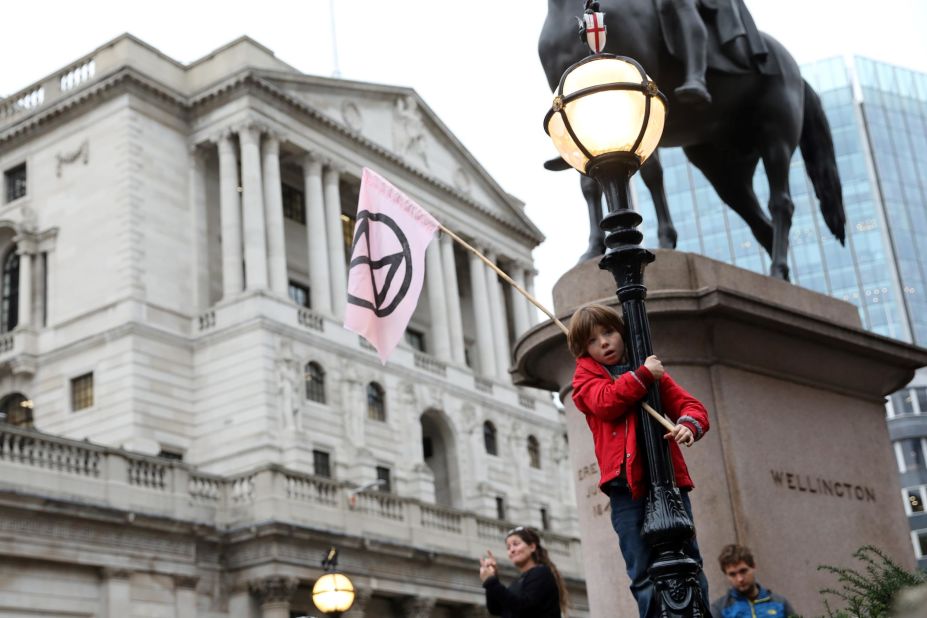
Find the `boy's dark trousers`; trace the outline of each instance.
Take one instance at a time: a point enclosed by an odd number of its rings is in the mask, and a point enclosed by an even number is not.
[[[650,557],[650,548],[641,537],[645,512],[646,499],[633,500],[626,482],[620,478],[609,482],[604,487],[610,498],[611,516],[612,525],[618,535],[620,547],[631,583],[630,589],[637,602],[639,608],[640,618],[650,618],[657,613],[657,604],[653,603],[654,587],[647,573]],[[684,545],[684,552],[701,566],[702,560],[695,537]],[[708,590],[708,583],[704,573],[700,571],[700,585],[705,603],[709,603]],[[687,513],[692,518],[691,504],[687,491],[682,491],[682,500]]]

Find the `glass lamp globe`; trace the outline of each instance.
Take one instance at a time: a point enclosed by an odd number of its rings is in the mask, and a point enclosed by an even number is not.
[[[580,172],[589,175],[595,166],[604,160],[623,159],[625,164],[637,169],[657,148],[663,131],[666,113],[666,99],[638,63],[632,59],[610,54],[597,54],[588,57],[571,66],[562,77],[551,108],[546,115],[544,125],[556,148],[565,161]]]
[[[355,598],[355,590],[352,582],[348,577],[340,573],[325,573],[315,583],[312,590],[312,600],[317,609],[325,614],[338,614],[350,610]]]

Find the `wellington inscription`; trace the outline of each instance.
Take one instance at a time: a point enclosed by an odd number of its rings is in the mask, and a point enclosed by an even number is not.
[[[865,502],[876,502],[876,493],[871,487],[803,474],[798,474],[776,470],[770,470],[773,482],[777,487],[804,493],[826,495]]]

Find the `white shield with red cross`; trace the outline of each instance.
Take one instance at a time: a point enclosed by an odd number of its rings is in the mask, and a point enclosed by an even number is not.
[[[594,53],[599,53],[604,49],[606,41],[606,30],[604,18],[604,12],[588,12],[584,14],[586,38],[588,44]]]

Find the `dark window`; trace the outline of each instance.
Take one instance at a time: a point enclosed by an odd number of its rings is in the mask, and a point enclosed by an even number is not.
[[[920,413],[923,414],[927,414],[927,388],[919,387],[920,388],[913,389],[915,393],[919,405]]]
[[[902,447],[905,465],[905,470],[912,470],[924,467],[924,461],[921,440],[917,438],[912,439],[907,439],[902,441]]]
[[[367,385],[367,394],[368,418],[372,420],[382,421],[386,421],[385,394],[383,388],[375,382],[372,382]]]
[[[913,513],[924,511],[924,504],[918,489],[910,489],[906,491],[910,510]]]
[[[542,530],[550,530],[549,514],[546,508],[541,508],[540,510],[541,526]]]
[[[541,465],[540,450],[540,445],[536,437],[532,435],[528,437],[527,444],[527,448],[530,466],[533,468],[540,469]]]
[[[303,307],[311,308],[310,295],[310,291],[308,287],[299,283],[290,280],[288,286],[288,294],[290,299],[296,304]]]
[[[891,395],[893,411],[895,415],[909,414],[913,414],[914,410],[913,405],[913,394],[911,389],[904,389],[894,393]]]
[[[327,478],[332,478],[330,459],[330,455],[328,452],[317,450],[313,450],[314,475]]]
[[[486,421],[483,426],[484,447],[487,454],[494,455],[498,455],[496,435],[496,429],[493,423],[489,421]]]
[[[917,532],[919,552],[919,557],[927,557],[927,530],[922,530]]]
[[[381,481],[378,487],[378,490],[383,492],[390,493],[392,492],[391,477],[391,471],[388,467],[380,466],[376,467],[377,480]]]
[[[4,422],[18,427],[33,428],[33,402],[20,393],[13,393],[0,400],[0,423]]]
[[[356,219],[350,215],[342,214],[341,216],[342,226],[343,242],[344,246],[345,262],[349,264],[351,257],[350,253],[353,242],[354,231]]]
[[[500,520],[506,520],[506,511],[505,502],[504,497],[498,496],[495,498],[496,508],[496,518]]]
[[[423,459],[430,459],[433,455],[433,442],[431,438],[427,436],[425,436],[422,441],[423,445]]]
[[[302,224],[306,223],[304,191],[283,183],[282,190],[283,213],[285,217]]]
[[[309,362],[305,367],[305,386],[307,399],[320,403],[326,403],[325,390],[325,373],[323,368],[317,362]]]
[[[94,393],[93,372],[71,379],[71,403],[72,411],[76,411],[87,408],[92,406],[94,402]]]
[[[168,450],[162,449],[158,454],[159,458],[175,461],[183,461],[183,453],[178,451]]]
[[[11,202],[26,195],[26,182],[27,178],[26,171],[26,163],[21,164],[6,171],[4,175],[5,179],[6,193],[6,201]]]
[[[411,329],[407,329],[405,332],[405,341],[414,349],[421,352],[425,352],[425,334],[419,331]]]
[[[19,287],[19,262],[20,258],[17,253],[17,249],[14,245],[7,253],[3,260],[2,277],[2,306],[0,306],[0,331],[7,332],[13,330],[18,323]]]

